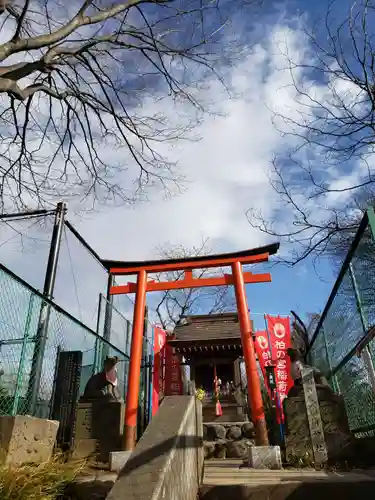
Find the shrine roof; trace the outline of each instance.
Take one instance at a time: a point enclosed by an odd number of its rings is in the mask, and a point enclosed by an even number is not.
[[[241,339],[241,334],[237,311],[228,313],[188,316],[181,319],[180,323],[175,326],[174,333],[176,342],[187,342],[200,341],[204,343],[217,340],[219,341],[223,339]]]
[[[203,340],[182,340],[172,339],[168,340],[168,344],[175,348],[177,353],[188,354],[198,353],[203,354],[211,352],[214,352],[218,354],[225,355],[229,352],[242,354],[242,346],[240,337],[230,337],[228,338],[215,339],[208,342]]]
[[[199,256],[183,258],[141,261],[121,261],[101,259],[101,263],[106,269],[119,268],[135,270],[147,267],[149,268],[167,265],[178,264],[181,262],[194,264],[194,261],[198,263],[203,260],[206,262],[230,259],[238,259],[265,254],[274,255],[276,254],[279,248],[279,243],[274,243],[269,245],[237,252],[218,254],[206,256]]]

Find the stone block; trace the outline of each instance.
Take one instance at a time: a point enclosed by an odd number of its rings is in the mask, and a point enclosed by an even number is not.
[[[77,406],[77,413],[76,420],[73,457],[78,458],[88,458],[93,456],[100,461],[104,462],[108,462],[110,452],[117,451],[121,451],[124,420],[125,405],[121,402],[98,401],[88,402],[80,402]]]
[[[236,440],[240,439],[242,435],[241,428],[237,426],[230,426],[227,432],[226,438],[230,440]]]
[[[252,422],[247,422],[242,425],[242,433],[244,437],[250,439],[254,438],[255,434],[255,430],[254,425]]]
[[[245,459],[248,455],[248,451],[249,445],[246,440],[240,440],[238,441],[228,441],[227,444],[227,455],[226,453],[227,458]]]
[[[248,463],[249,467],[257,469],[282,469],[282,463],[280,450],[280,446],[250,446],[249,449],[249,453],[248,455],[249,459]]]
[[[0,448],[4,454],[5,464],[18,466],[27,463],[41,463],[46,462],[51,459],[52,454],[59,426],[59,422],[52,420],[38,418],[26,415],[24,416],[18,415],[16,416],[0,416]]]
[[[100,454],[99,445],[97,440],[95,439],[83,438],[85,439],[74,439],[74,446],[72,456],[73,459],[77,460],[89,458],[93,458],[96,459]]]
[[[215,442],[215,450],[214,454],[215,458],[221,459],[225,459],[226,457],[226,441],[224,440],[219,440]]]
[[[120,472],[128,461],[132,451],[115,451],[109,453],[109,467],[110,471],[115,472]]]
[[[214,458],[215,450],[215,442],[210,442],[204,441],[203,445],[204,449],[204,459],[210,459]]]
[[[225,439],[226,435],[226,429],[224,426],[217,424],[214,424],[207,426],[207,434],[208,440],[216,440]]]
[[[342,459],[349,459],[351,453],[353,438],[350,432],[343,399],[326,388],[317,386],[317,392],[320,412],[325,442],[327,449],[329,461],[338,461]],[[286,447],[286,460],[291,463],[298,459],[308,462],[314,461],[314,456],[304,395],[301,391],[297,394],[284,400],[284,412],[286,419],[286,435],[285,439]]]

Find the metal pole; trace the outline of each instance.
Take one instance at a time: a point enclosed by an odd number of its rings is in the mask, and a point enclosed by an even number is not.
[[[48,329],[51,307],[49,303],[43,301],[41,306],[33,356],[31,367],[27,401],[29,402],[28,409],[31,415],[35,414],[42,373],[43,363],[47,339]],[[64,223],[64,218],[66,210],[66,204],[61,202],[57,204],[53,229],[43,291],[43,295],[48,299],[52,299],[53,295],[57,269],[58,260]]]
[[[131,334],[131,325],[130,321],[126,321],[126,343],[125,352],[129,357]]]
[[[352,281],[355,294],[357,308],[360,315],[362,325],[365,336],[368,330],[368,326],[367,321],[363,312],[361,300],[356,279],[352,267],[352,262],[349,265],[349,270]],[[375,395],[375,369],[369,349],[367,344],[361,351],[361,355],[369,375],[370,382],[372,389]]]
[[[102,342],[100,336],[100,324],[102,317],[102,303],[104,299],[103,295],[99,292],[98,313],[96,319],[96,332],[97,336],[95,340],[95,344],[94,361],[92,368],[92,373],[93,375],[100,370],[101,357],[100,354],[102,346]]]
[[[95,345],[94,360],[92,374],[93,375],[98,371],[100,370],[100,366],[101,360],[100,352],[102,347],[101,343],[100,334],[100,327],[102,312],[102,303],[104,299],[103,295],[99,292],[99,297],[97,317],[97,322],[96,329],[97,337],[95,341]]]
[[[56,394],[56,386],[58,374],[60,354],[62,350],[61,345],[58,345],[56,351],[56,357],[54,373],[53,382],[52,394],[51,396],[49,412],[49,419],[53,420],[53,415],[55,398]]]
[[[108,278],[107,287],[106,304],[104,325],[103,338],[109,342],[110,342],[111,334],[112,314],[113,296],[110,292],[111,287],[114,286],[114,282],[115,280],[113,275],[109,274]]]
[[[144,367],[143,378],[143,384],[144,388],[143,390],[144,394],[143,409],[142,418],[143,416],[142,427],[142,435],[147,425],[148,403],[148,362],[147,364],[148,358],[148,341],[147,337],[148,325],[148,308],[145,304],[144,326],[143,335],[143,363]]]
[[[154,346],[155,340],[155,330],[153,326],[152,329],[152,336],[151,353],[149,357],[150,358],[149,385],[149,407],[148,422],[150,422],[152,417],[152,413],[153,385],[153,378],[155,359],[155,350]]]
[[[139,390],[141,370],[143,333],[144,329],[144,320],[146,300],[147,278],[147,274],[145,270],[141,269],[138,273],[136,295],[134,311],[132,339],[131,346],[131,351],[129,367],[128,384],[126,402],[125,418],[124,441],[125,450],[130,451],[134,449],[136,441],[137,415],[139,396]]]
[[[328,348],[328,345],[324,328],[323,324],[321,328],[321,329],[323,337],[327,363],[328,365],[329,372],[332,373],[332,368],[331,361]],[[333,375],[332,378],[334,391],[340,394],[340,388],[337,379],[336,375]]]
[[[13,416],[17,415],[19,403],[20,394],[22,386],[23,381],[25,357],[26,357],[26,351],[28,340],[32,313],[34,300],[34,294],[31,294],[29,302],[27,315],[25,323],[23,340],[22,345],[19,364],[17,375],[16,384],[13,401],[12,411],[11,415]]]
[[[235,262],[232,266],[232,273],[234,282],[236,298],[241,334],[242,345],[246,368],[247,380],[248,399],[251,409],[252,418],[254,423],[256,434],[256,445],[269,445],[267,427],[265,417],[261,390],[261,386],[257,367],[255,349],[252,336],[251,328],[242,269],[241,262]]]

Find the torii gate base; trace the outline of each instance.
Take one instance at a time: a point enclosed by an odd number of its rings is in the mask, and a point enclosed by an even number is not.
[[[250,273],[243,273],[242,264],[253,264],[267,261],[269,257],[277,252],[280,244],[274,244],[267,247],[229,254],[213,256],[191,258],[183,260],[174,260],[130,263],[109,261],[102,261],[112,275],[137,275],[137,283],[111,287],[110,294],[136,293],[129,371],[125,415],[124,450],[133,450],[136,443],[137,413],[139,397],[139,386],[141,365],[144,319],[147,291],[156,291],[224,285],[234,285],[241,332],[241,339],[246,369],[248,393],[252,419],[256,430],[256,444],[262,446],[268,445],[268,435],[264,412],[259,375],[257,368],[256,357],[246,296],[245,283],[270,282],[271,278],[269,273],[254,275]],[[217,277],[196,279],[192,274],[193,269],[198,269],[231,266],[232,274]],[[172,271],[184,271],[184,278],[180,280],[161,283],[147,280],[148,274]]]

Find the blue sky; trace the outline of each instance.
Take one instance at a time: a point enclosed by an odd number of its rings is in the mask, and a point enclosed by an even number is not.
[[[283,227],[290,227],[292,220],[288,212],[281,212],[278,197],[269,185],[270,164],[275,154],[284,155],[296,145],[293,140],[281,136],[272,123],[272,109],[298,116],[300,107],[295,101],[289,72],[285,70],[285,50],[295,60],[301,62],[309,53],[310,47],[300,28],[302,24],[309,27],[316,16],[324,16],[327,2],[321,0],[316,2],[302,1],[272,3],[253,19],[250,13],[248,19],[238,16],[221,34],[221,47],[241,42],[243,47],[232,64],[221,68],[237,98],[231,100],[218,82],[208,76],[198,96],[218,113],[198,116],[199,122],[194,132],[200,140],[169,145],[160,144],[160,152],[172,162],[178,162],[178,171],[188,179],[182,191],[167,200],[159,188],[150,189],[148,201],[131,206],[98,206],[95,211],[85,211],[86,206],[76,201],[69,203],[69,219],[103,258],[138,260],[156,257],[156,247],[162,245],[196,246],[202,238],[209,238],[213,253],[256,247],[274,241],[250,226],[245,214],[250,207],[261,210],[265,217],[271,219],[278,213],[277,222]],[[248,286],[249,307],[253,311],[286,314],[292,309],[302,315],[323,310],[334,280],[334,274],[328,261],[322,259],[314,265],[309,259],[294,267],[274,266],[271,270],[273,280],[271,284]],[[93,327],[98,294],[105,291],[105,274],[71,238],[67,235],[60,263],[55,300]],[[40,289],[48,246],[48,227],[36,226],[27,234],[35,240],[25,239],[21,250],[17,237],[8,244],[0,245],[0,260]],[[196,118],[196,110],[167,99],[155,100],[148,93],[139,105],[142,112],[163,115],[170,124],[178,124],[181,120]],[[122,152],[104,146],[102,151],[117,165]],[[0,223],[0,244],[13,235],[10,228]],[[131,167],[118,181],[131,185],[134,181]],[[325,91],[321,81],[310,81],[311,86],[317,93]],[[345,208],[346,199],[331,199],[329,203]],[[293,248],[281,242],[281,252],[285,257]],[[307,76],[299,72],[297,76],[302,80]]]

